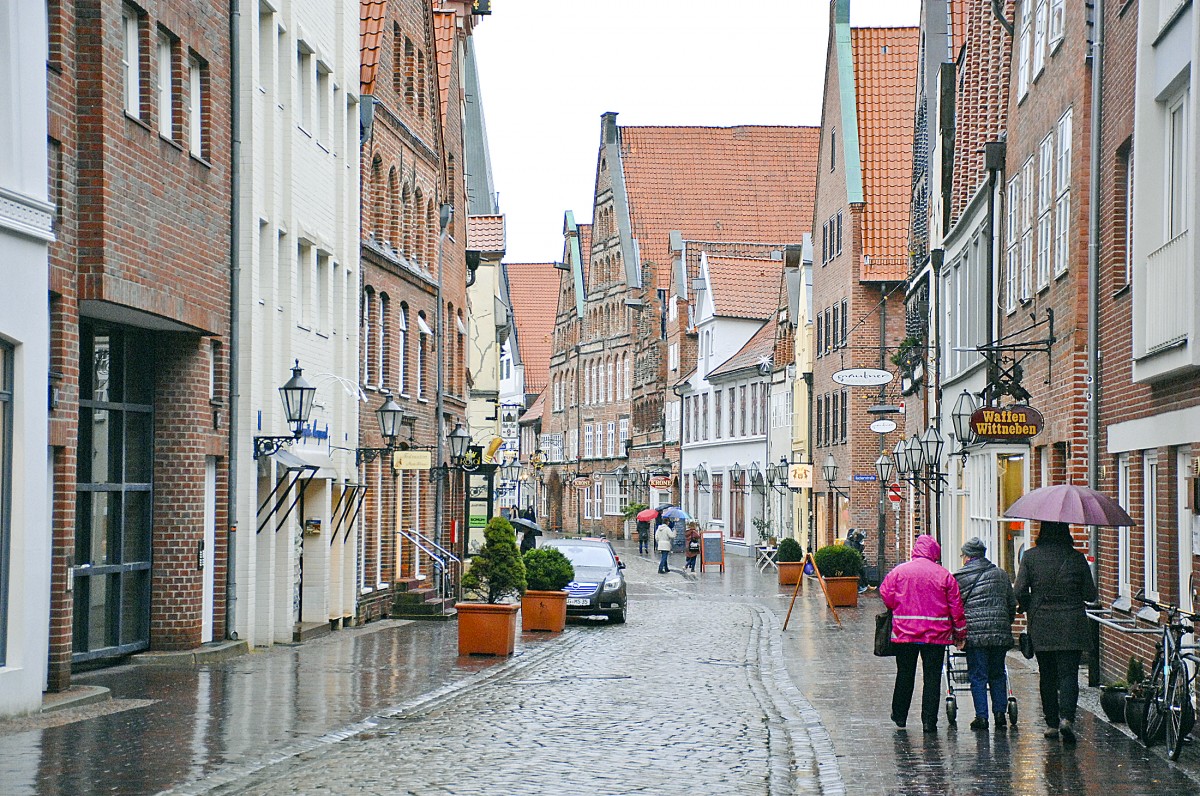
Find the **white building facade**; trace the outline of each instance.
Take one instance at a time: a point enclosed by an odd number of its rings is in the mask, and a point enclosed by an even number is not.
[[[5,287],[0,293],[0,717],[39,711],[47,673],[51,549],[47,393],[49,363],[48,244],[53,238],[54,208],[48,203],[47,154],[46,14],[40,3],[7,3],[0,17],[0,58],[6,77],[0,84],[0,269]]]
[[[237,447],[235,560],[231,561],[234,624],[240,637],[255,647],[302,638],[304,629],[335,626],[352,621],[355,605],[357,532],[351,517],[340,510],[357,480],[354,452],[358,438],[359,202],[359,4],[330,4],[313,0],[282,0],[241,14],[237,121],[241,136],[235,206],[237,239],[236,388],[233,392]],[[317,388],[313,411],[298,440],[277,453],[256,452],[254,437],[290,435],[279,393],[297,360],[304,379]]]

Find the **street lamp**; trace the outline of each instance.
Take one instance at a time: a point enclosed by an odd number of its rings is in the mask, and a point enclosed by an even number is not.
[[[694,471],[694,477],[698,487],[703,492],[710,492],[711,488],[710,486],[709,475],[703,464],[699,464]]]
[[[941,455],[944,448],[944,439],[936,427],[930,425],[919,439],[924,461],[929,468],[935,470],[940,467]]]
[[[273,436],[255,436],[253,440],[255,459],[278,452],[282,447],[293,443],[301,437],[304,425],[309,419],[315,399],[316,388],[304,379],[297,359],[292,370],[292,376],[279,390],[285,411],[285,418],[292,431],[290,436],[277,435]]]
[[[891,457],[885,453],[879,456],[875,462],[877,476],[881,484],[885,486],[890,483],[895,467]]]
[[[415,418],[411,415],[406,414],[402,408],[395,402],[390,392],[385,392],[383,403],[375,412],[379,425],[381,435],[385,441],[385,447],[381,448],[363,447],[354,449],[356,456],[356,465],[372,462],[379,456],[392,453],[395,449],[396,439],[399,435],[401,426],[406,423],[410,424],[415,422]]]
[[[835,459],[831,453],[828,453],[825,461],[822,466],[822,473],[831,491],[844,499],[850,500],[849,492],[836,486],[839,468]]]
[[[462,466],[466,457],[471,438],[470,434],[466,431],[461,423],[457,423],[453,431],[449,434],[448,438],[452,463],[457,466]]]
[[[954,452],[966,458],[966,449],[976,441],[974,432],[971,426],[971,418],[979,406],[975,398],[968,390],[964,389],[956,401],[952,411],[952,420],[955,431],[955,435],[961,446],[960,450]]]

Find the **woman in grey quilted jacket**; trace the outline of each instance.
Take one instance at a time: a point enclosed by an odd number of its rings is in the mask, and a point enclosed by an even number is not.
[[[1012,585],[1007,574],[986,558],[986,545],[979,538],[973,537],[960,548],[966,564],[955,574],[965,608],[967,627],[966,654],[968,674],[976,716],[969,726],[974,730],[988,730],[988,694],[990,690],[996,728],[1006,727],[1007,685],[1004,656],[1013,645],[1012,624],[1015,617],[1017,603]]]

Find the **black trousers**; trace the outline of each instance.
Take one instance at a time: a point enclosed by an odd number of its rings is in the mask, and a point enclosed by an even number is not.
[[[921,658],[923,675],[921,713],[922,725],[936,725],[940,703],[942,666],[944,662],[946,647],[942,645],[928,644],[896,644],[896,661],[897,671],[892,701],[892,718],[906,721],[914,690],[917,659]]]
[[[1078,671],[1081,660],[1082,651],[1058,651],[1036,652],[1040,675],[1039,684],[1040,694],[1045,721],[1049,727],[1058,727],[1060,719],[1075,721],[1078,696]]]

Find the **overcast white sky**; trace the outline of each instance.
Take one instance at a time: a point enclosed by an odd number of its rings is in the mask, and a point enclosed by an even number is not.
[[[619,124],[732,126],[737,124],[818,125],[830,4],[825,0],[777,0],[759,3],[712,0],[661,2],[650,0],[557,0],[492,0],[493,14],[475,29],[475,40],[495,184],[507,224],[507,262],[548,262],[562,259],[562,213],[572,209],[578,222],[590,222],[602,112],[616,111]],[[916,25],[920,0],[851,0],[851,23],[856,26]]]

